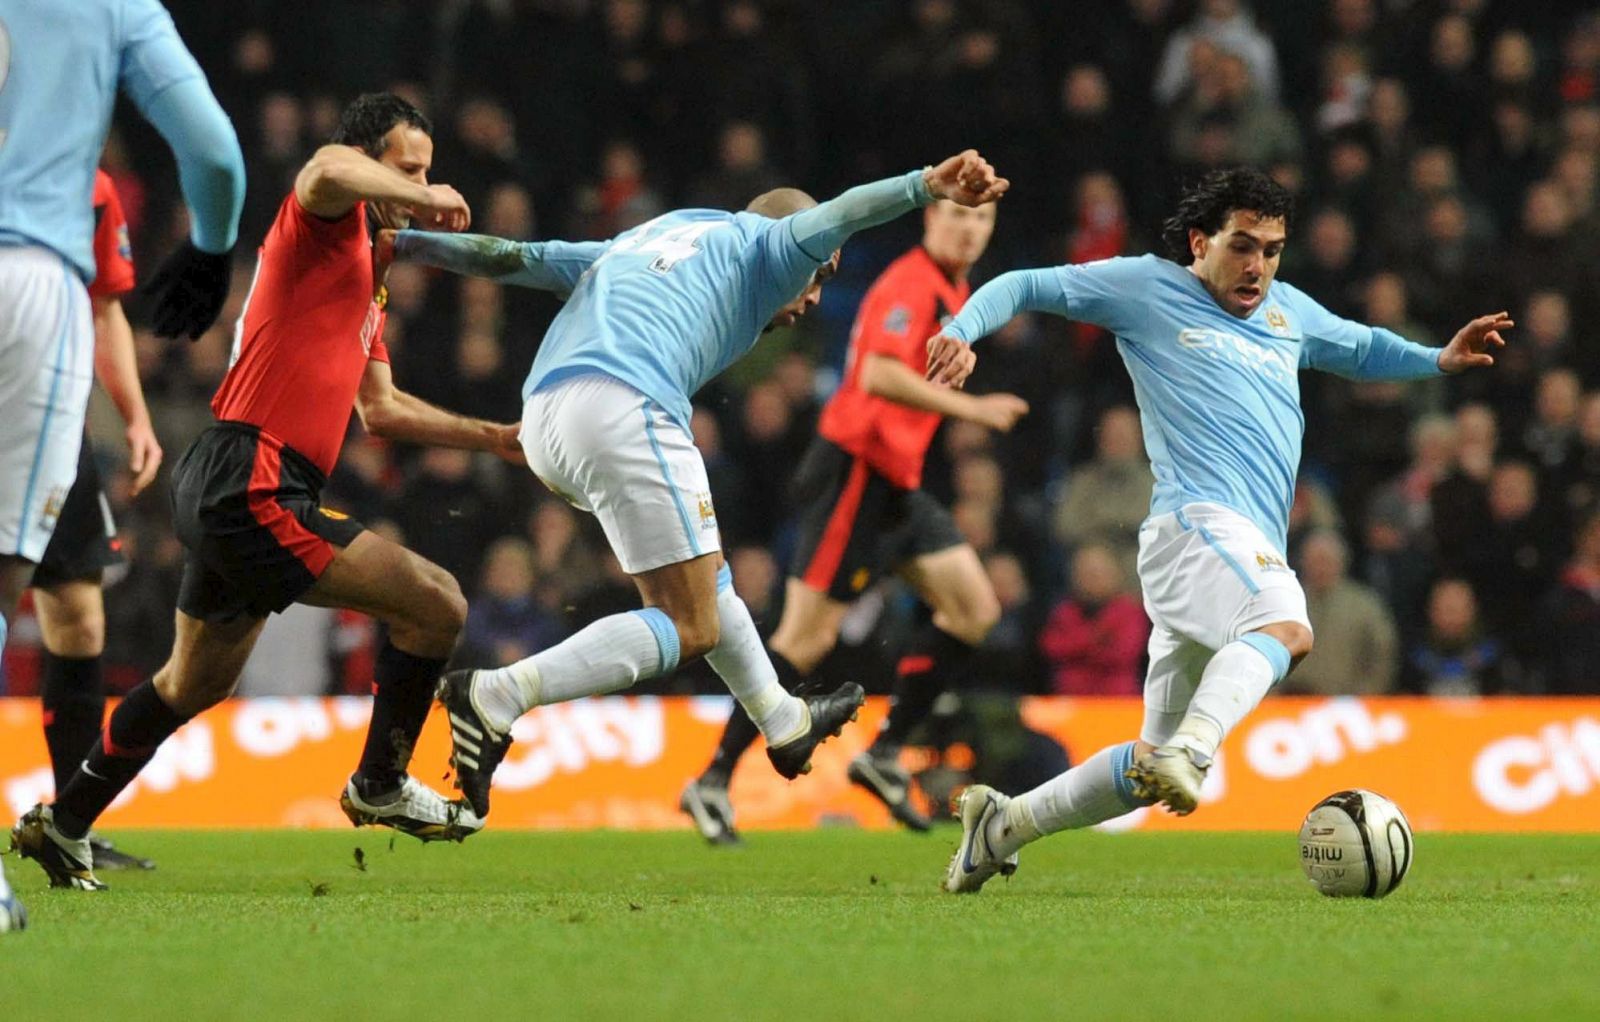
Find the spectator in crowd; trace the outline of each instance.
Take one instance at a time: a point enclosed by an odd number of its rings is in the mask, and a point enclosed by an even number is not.
[[[1480,622],[1477,598],[1470,583],[1463,578],[1447,577],[1435,582],[1428,599],[1426,635],[1408,653],[1406,688],[1431,696],[1462,697],[1496,693],[1502,688],[1505,665],[1503,643],[1485,632]]]
[[[1054,535],[1069,549],[1091,541],[1112,550],[1124,579],[1133,578],[1138,548],[1138,529],[1148,513],[1154,479],[1144,453],[1138,414],[1133,408],[1118,405],[1102,414],[1096,434],[1096,454],[1093,460],[1076,470],[1070,477],[1054,515]]]
[[[1540,503],[1537,475],[1526,461],[1506,461],[1495,468],[1490,477],[1487,495],[1488,518],[1477,530],[1475,545],[1468,559],[1469,579],[1477,592],[1495,594],[1483,617],[1496,634],[1507,640],[1508,650],[1526,665],[1534,662],[1538,645],[1535,627],[1538,603],[1554,582],[1564,553],[1565,537],[1555,527],[1557,523]]]
[[[588,619],[572,617],[571,608],[580,597],[603,584],[607,578],[607,566],[580,533],[580,524],[574,509],[561,498],[546,497],[540,500],[528,521],[528,533],[534,551],[534,569],[541,586],[553,590],[547,598],[568,612],[570,621]]]
[[[983,641],[981,655],[976,661],[983,675],[978,681],[986,687],[1012,691],[1019,694],[1037,691],[1040,672],[1034,640],[1040,625],[1035,612],[1036,603],[1027,574],[1018,558],[1008,551],[995,551],[983,557],[983,563],[1001,608],[1001,616]]]
[[[575,212],[571,235],[575,239],[607,240],[666,211],[663,201],[647,181],[643,157],[634,142],[618,139],[607,144],[601,158],[599,180],[581,188],[574,202]]]
[[[537,599],[533,549],[527,541],[514,537],[503,537],[491,543],[485,556],[480,585],[471,598],[463,638],[463,648],[457,651],[456,661],[463,665],[498,666],[514,662],[554,645],[566,636],[567,630],[559,616],[551,613]]]
[[[1574,556],[1565,569],[1555,590],[1542,608],[1545,692],[1566,695],[1600,695],[1600,514],[1593,514],[1583,523],[1578,532]]]
[[[1558,503],[1569,520],[1580,522],[1600,509],[1600,391],[1594,391],[1584,397],[1578,415],[1576,442],[1558,486]]]
[[[1071,594],[1052,610],[1039,636],[1039,647],[1049,670],[1051,692],[1064,695],[1137,696],[1142,689],[1141,663],[1151,626],[1138,599],[1128,594],[1126,580],[1116,554],[1108,547],[1092,543],[1081,546],[1072,559]]]
[[[731,210],[743,209],[752,198],[784,183],[785,175],[768,163],[766,141],[759,127],[747,121],[735,120],[723,126],[718,144],[716,169],[698,179],[691,187],[691,204],[700,207]]]
[[[1393,692],[1398,679],[1399,651],[1395,621],[1375,591],[1347,577],[1349,549],[1336,532],[1322,531],[1309,535],[1301,547],[1299,574],[1305,589],[1309,617],[1318,641],[1312,653],[1280,684],[1282,694],[1351,695],[1375,695]]]
[[[1199,78],[1207,72],[1211,63],[1223,53],[1233,54],[1243,61],[1251,76],[1266,97],[1276,100],[1279,88],[1277,51],[1270,37],[1256,26],[1248,6],[1241,0],[1201,0],[1196,18],[1187,26],[1173,35],[1161,59],[1154,85],[1154,95],[1160,104],[1169,105],[1197,86]]]

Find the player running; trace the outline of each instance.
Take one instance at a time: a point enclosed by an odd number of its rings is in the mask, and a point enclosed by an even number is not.
[[[966,207],[944,200],[925,209],[923,241],[890,265],[869,290],[856,316],[843,383],[822,411],[818,436],[797,472],[791,490],[802,501],[800,540],[779,623],[766,648],[785,688],[796,692],[833,648],[849,604],[886,570],[900,574],[933,610],[933,620],[913,638],[897,664],[893,706],[872,746],[850,762],[847,776],[885,804],[898,821],[915,830],[927,830],[929,822],[911,800],[911,776],[899,763],[900,746],[943,689],[969,673],[973,655],[1000,616],[999,602],[976,553],[959,532],[947,510],[919,488],[925,454],[943,416],[949,415],[1007,432],[1027,409],[1027,403],[1009,393],[975,396],[925,381],[926,339],[963,306],[970,293],[969,272],[985,250],[994,229],[995,206]],[[732,771],[759,733],[747,714],[735,706],[710,764],[683,792],[679,805],[712,844],[738,843],[728,791]]]
[[[1149,255],[1005,274],[980,289],[954,321],[928,343],[928,378],[958,386],[976,363],[969,343],[993,332],[1023,310],[1047,311],[1111,330],[1133,381],[1156,481],[1150,516],[1141,527],[1138,568],[1146,609],[1153,620],[1140,740],[1108,747],[1056,778],[1015,799],[974,785],[959,800],[963,835],[944,882],[950,892],[976,892],[992,875],[1014,873],[1018,849],[1046,834],[1095,824],[1155,802],[1182,816],[1196,809],[1202,781],[1223,739],[1313,647],[1304,594],[1285,558],[1287,520],[1303,434],[1297,371],[1309,367],[1369,381],[1418,379],[1490,364],[1512,322],[1504,311],[1470,320],[1443,349],[1423,347],[1385,330],[1336,317],[1289,283],[1274,280],[1293,216],[1291,195],[1262,172],[1243,168],[1211,172],[1186,193],[1163,231],[1175,261]]]
[[[215,320],[225,295],[227,256],[235,242],[244,193],[244,165],[233,129],[163,8],[154,0],[84,0],[66,5],[0,0],[0,407],[7,411],[0,419],[0,649],[4,646],[9,620],[47,545],[76,473],[90,379],[94,328],[85,284],[95,276],[89,197],[119,87],[173,148],[192,221],[190,240],[170,259],[159,279],[154,321],[164,333],[201,332]],[[0,871],[0,930],[20,929],[26,918]]]
[[[333,143],[320,149],[301,170],[261,248],[254,283],[235,334],[232,364],[211,404],[218,422],[201,434],[174,466],[172,504],[176,529],[187,551],[172,657],[153,679],[134,688],[114,711],[100,741],[51,806],[35,806],[13,829],[13,845],[41,864],[53,885],[99,890],[85,836],[96,819],[174,730],[230,694],[267,616],[295,602],[359,610],[387,624],[387,638],[377,657],[372,717],[362,758],[339,800],[353,823],[383,824],[427,840],[463,838],[482,823],[405,773],[431,703],[434,686],[465,619],[465,601],[450,573],[320,504],[319,494],[336,461],[353,405],[369,432],[389,439],[514,454],[517,427],[469,419],[429,405],[394,388],[383,335],[386,264],[374,264],[371,228],[405,226],[413,215],[448,231],[467,227],[468,205],[453,188],[426,183],[433,150],[428,119],[398,96],[362,95],[345,110]]]
[[[838,248],[852,234],[945,197],[970,207],[996,201],[1009,185],[972,150],[933,167],[853,189],[821,205],[794,188],[760,195],[743,213],[688,209],[665,214],[607,242],[522,244],[481,237],[446,238],[401,231],[394,243],[398,257],[509,283],[571,293],[545,337],[526,383],[521,439],[531,467],[550,489],[597,517],[623,569],[635,578],[645,608],[600,619],[549,650],[497,670],[451,672],[439,686],[451,720],[457,782],[479,816],[488,814],[491,775],[510,747],[512,723],[532,707],[615,691],[673,670],[682,660],[704,655],[768,740],[768,757],[781,775],[791,779],[808,770],[813,749],[855,716],[864,694],[851,682],[829,694],[795,697],[783,689],[723,558],[706,470],[689,434],[690,395],[748,351],[767,327],[792,323],[819,300],[821,283],[837,266]]]
[[[105,637],[103,571],[122,560],[108,501],[103,491],[91,445],[84,439],[76,477],[61,506],[58,524],[30,581],[45,651],[41,697],[45,737],[58,792],[63,789],[96,739],[103,724],[106,698],[100,669]],[[137,496],[153,481],[164,457],[149,416],[137,370],[132,332],[119,297],[133,289],[135,278],[125,218],[110,176],[97,170],[94,188],[96,277],[88,287],[95,329],[94,373],[122,417],[130,455],[130,495]],[[104,836],[91,832],[88,837],[96,869],[153,868],[153,862],[118,851]]]

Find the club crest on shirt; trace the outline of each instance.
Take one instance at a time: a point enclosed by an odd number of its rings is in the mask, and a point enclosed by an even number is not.
[[[702,532],[715,531],[717,527],[717,521],[710,494],[702,493],[697,496],[697,510],[699,521],[699,527]]]
[[[1271,332],[1276,336],[1288,338],[1291,334],[1288,318],[1279,307],[1273,307],[1266,311],[1265,320]]]
[[[1255,555],[1256,564],[1260,570],[1265,571],[1289,572],[1289,569],[1283,558],[1275,553],[1258,551]]]
[[[132,261],[131,244],[127,224],[119,224],[117,231],[117,250],[120,258],[127,261]]]

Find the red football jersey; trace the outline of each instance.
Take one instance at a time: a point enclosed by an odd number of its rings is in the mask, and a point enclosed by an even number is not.
[[[96,265],[96,277],[87,290],[92,297],[117,297],[132,290],[136,281],[126,218],[111,178],[105,171],[97,169],[94,182],[93,201],[95,224],[93,248]]]
[[[912,408],[866,392],[859,386],[864,356],[868,352],[898,358],[921,376],[926,371],[926,341],[960,310],[971,293],[968,281],[952,282],[920,245],[893,262],[867,292],[854,323],[844,379],[822,412],[819,428],[824,438],[860,458],[896,486],[913,490],[920,486],[926,451],[942,418],[938,413]]]
[[[367,232],[364,202],[337,221],[326,221],[306,212],[292,192],[284,201],[259,251],[254,280],[236,328],[230,368],[211,404],[215,418],[253,424],[307,457],[327,475],[337,460],[368,360],[390,360],[382,338],[386,295],[375,287],[370,237]]]

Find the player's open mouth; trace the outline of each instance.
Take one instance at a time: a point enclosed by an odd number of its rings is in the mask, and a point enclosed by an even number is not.
[[[1258,303],[1262,296],[1262,289],[1256,285],[1245,285],[1235,288],[1234,292],[1239,301],[1246,306],[1252,306]]]

